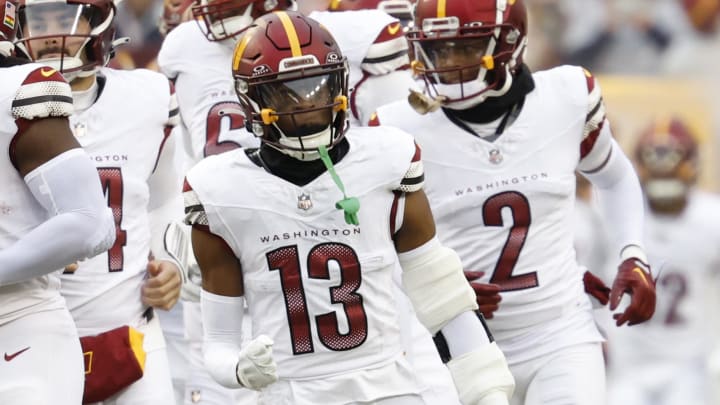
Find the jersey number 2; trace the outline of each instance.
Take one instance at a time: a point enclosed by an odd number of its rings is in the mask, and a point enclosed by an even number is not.
[[[357,291],[361,284],[361,267],[356,253],[350,246],[339,243],[321,243],[311,249],[307,257],[307,270],[309,278],[330,280],[329,264],[332,260],[339,266],[341,279],[340,285],[329,288],[330,301],[334,304],[342,304],[349,329],[343,334],[339,329],[337,313],[334,311],[314,316],[320,342],[329,349],[335,351],[344,351],[358,347],[367,339],[368,329],[367,319],[363,305],[363,298]],[[289,324],[294,355],[312,353],[314,349],[311,332],[311,322],[301,276],[301,267],[297,245],[278,248],[265,255],[271,271],[279,271]]]
[[[531,288],[539,286],[536,272],[512,276],[512,273],[525,242],[531,221],[531,214],[528,200],[523,194],[513,191],[509,191],[493,195],[483,204],[483,219],[486,226],[496,226],[500,227],[504,225],[502,214],[503,208],[509,208],[512,215],[513,223],[490,280],[490,283],[500,285],[502,291],[511,291]]]
[[[121,169],[116,167],[109,168],[97,168],[103,189],[108,205],[112,212],[114,220],[116,233],[116,238],[114,243],[108,251],[108,267],[110,272],[115,272],[122,271],[124,262],[123,249],[127,241],[127,236],[126,231],[121,228],[121,224],[123,215],[123,181]]]

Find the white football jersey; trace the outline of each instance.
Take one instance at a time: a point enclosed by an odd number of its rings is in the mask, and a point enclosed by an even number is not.
[[[49,214],[36,200],[13,164],[13,143],[18,132],[19,122],[24,119],[52,116],[68,116],[72,111],[72,97],[69,86],[58,72],[52,69],[33,63],[18,66],[1,68],[0,105],[0,174],[2,178],[2,194],[0,198],[0,249],[10,246],[26,234],[49,218]],[[0,325],[31,313],[63,308],[64,302],[59,292],[59,275],[55,273],[14,284],[0,287]]]
[[[159,161],[172,163],[172,159],[159,159],[165,142],[171,142],[166,131],[172,106],[171,88],[167,78],[158,73],[141,69],[129,71],[104,68],[99,74],[105,78],[105,82],[95,103],[87,109],[72,116],[70,120],[73,133],[97,167],[104,193],[115,218],[116,240],[110,250],[80,263],[77,272],[62,275],[62,293],[75,320],[81,336],[101,332],[139,319],[145,308],[140,299],[150,251],[151,234],[148,207],[153,191],[148,185]]]
[[[499,284],[502,289],[502,302],[488,325],[511,364],[572,344],[601,341],[590,312],[590,303],[584,291],[573,245],[573,214],[575,195],[575,170],[582,157],[593,155],[594,146],[606,146],[608,142],[599,140],[600,130],[594,130],[587,134],[588,111],[592,90],[597,89],[591,75],[580,68],[567,66],[533,74],[536,88],[525,98],[524,106],[515,121],[493,142],[471,134],[449,120],[441,110],[424,115],[417,114],[404,100],[379,108],[377,117],[381,125],[396,126],[413,135],[422,149],[426,175],[425,189],[432,207],[440,240],[459,253],[466,271],[484,271],[481,282]],[[470,124],[477,133],[494,133],[498,121],[485,125]],[[552,322],[562,317],[572,326]]]
[[[183,126],[186,128],[185,149],[190,159],[188,167],[205,157],[240,147],[257,147],[260,141],[245,129],[244,115],[235,93],[231,67],[235,42],[231,40],[216,42],[208,41],[196,21],[187,21],[171,31],[165,39],[158,56],[158,63],[162,72],[174,82]]]
[[[210,231],[222,237],[238,257],[243,270],[245,293],[252,321],[253,336],[264,334],[274,339],[273,353],[280,379],[305,379],[346,373],[352,370],[371,369],[396,360],[402,351],[399,339],[397,310],[393,293],[392,274],[398,260],[391,235],[395,224],[397,190],[405,189],[404,181],[418,180],[419,154],[410,136],[395,129],[353,128],[348,131],[349,151],[335,167],[348,195],[360,199],[359,225],[349,225],[335,205],[343,196],[327,171],[305,186],[297,186],[267,172],[250,161],[244,151],[238,150],[205,159],[188,173],[187,182],[204,209]],[[388,387],[396,392],[415,392],[414,381],[403,381],[400,386]],[[186,195],[186,212],[193,206]]]
[[[689,203],[681,215],[672,217],[653,214],[652,210],[646,209],[645,228],[646,241],[645,248],[654,274],[658,277],[656,286],[657,300],[655,313],[649,321],[629,328],[616,328],[609,337],[613,368],[627,369],[637,365],[675,365],[682,362],[699,363],[704,362],[717,339],[717,332],[710,329],[717,326],[717,316],[708,294],[717,294],[719,284],[720,256],[720,217],[716,214],[720,208],[720,200],[717,196],[696,191],[690,195]]]
[[[372,10],[332,11],[314,11],[309,16],[322,23],[331,33],[336,40],[343,54],[348,59],[349,69],[349,103],[351,110],[351,123],[362,126],[367,125],[371,115],[378,107],[406,97],[410,88],[417,89],[409,69],[401,69],[409,67],[408,47],[401,24],[398,20],[382,11],[374,9]]]

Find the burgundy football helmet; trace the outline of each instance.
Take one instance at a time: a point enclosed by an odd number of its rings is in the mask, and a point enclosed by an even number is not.
[[[638,173],[650,206],[654,210],[662,212],[678,212],[686,205],[688,192],[695,183],[698,175],[698,145],[695,137],[683,121],[677,118],[654,121],[642,134],[635,148],[635,158],[638,169]]]
[[[209,41],[220,41],[237,36],[253,22],[253,20],[269,12],[290,9],[294,6],[294,2],[290,0],[195,0],[195,4],[192,8],[192,14],[204,30]]]
[[[31,60],[41,62],[62,72],[68,81],[77,76],[89,76],[99,68],[107,64],[113,53],[115,29],[114,22],[116,11],[113,0],[23,0],[18,11],[19,26],[17,36],[17,48]]]
[[[523,0],[418,0],[415,9],[414,27],[406,34],[410,45],[413,71],[425,81],[430,95],[448,108],[465,109],[481,103],[488,97],[501,96],[509,90],[514,74],[522,64],[527,43],[527,11]]]
[[[318,148],[323,145],[329,149],[341,140],[346,130],[348,65],[337,44],[329,32],[317,22],[297,12],[283,11],[264,15],[256,20],[245,32],[239,41],[233,56],[233,69],[236,91],[245,114],[247,128],[265,143],[289,155],[302,160],[319,159]]]

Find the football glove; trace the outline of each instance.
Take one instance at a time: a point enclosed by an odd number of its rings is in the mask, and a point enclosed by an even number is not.
[[[265,335],[261,335],[251,341],[241,349],[236,369],[236,373],[238,382],[248,389],[259,390],[277,381],[277,367],[272,355],[272,350],[273,340],[269,337]]]
[[[496,284],[488,284],[475,281],[484,275],[485,272],[464,271],[467,280],[468,280],[476,295],[476,300],[480,311],[486,319],[493,319],[493,313],[498,310],[499,304],[502,299],[500,292],[501,287]]]
[[[599,302],[600,306],[605,306],[609,302],[609,298],[611,289],[605,285],[604,281],[599,278],[589,271],[586,271],[583,277],[584,289],[586,293],[596,299],[596,302]],[[595,302],[593,302],[593,307],[596,307]]]
[[[620,265],[610,293],[610,310],[613,311],[617,309],[624,293],[631,295],[631,302],[624,312],[614,314],[613,317],[616,321],[616,326],[621,326],[627,322],[629,326],[641,323],[650,319],[655,311],[656,299],[655,286],[656,282],[652,277],[649,265],[637,258],[632,257],[623,261]]]

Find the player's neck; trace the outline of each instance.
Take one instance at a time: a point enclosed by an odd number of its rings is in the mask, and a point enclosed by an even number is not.
[[[77,77],[73,79],[70,83],[71,89],[74,92],[80,92],[88,90],[92,88],[96,83],[96,73],[86,77]]]
[[[98,95],[99,87],[94,74],[93,74],[92,79],[93,79],[89,84],[89,86],[80,90],[71,85],[73,96],[73,101],[74,107],[76,112],[82,112],[86,110],[92,106],[96,100]]]
[[[508,113],[508,111],[523,100],[525,96],[531,92],[535,86],[532,74],[528,67],[523,64],[515,75],[511,86],[507,93],[502,96],[496,97],[491,97],[478,105],[464,110],[453,110],[445,109],[447,113],[463,121],[474,123],[488,123],[496,120]]]
[[[289,182],[298,186],[303,186],[309,183],[326,171],[325,167],[320,159],[309,161],[301,161],[281,152],[274,148],[267,145],[263,144],[259,150],[251,150],[247,152],[253,162],[258,165],[263,167],[269,172]],[[349,143],[344,139],[327,152],[335,165],[346,155],[349,150]]]

